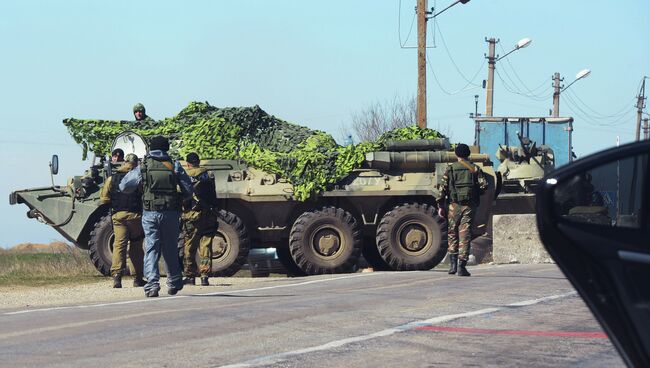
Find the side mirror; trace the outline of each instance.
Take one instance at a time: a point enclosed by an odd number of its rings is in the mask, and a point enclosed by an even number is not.
[[[59,166],[58,155],[54,154],[56,155],[53,155],[51,161],[49,165],[50,166],[50,170],[52,175],[57,175],[58,173]]]

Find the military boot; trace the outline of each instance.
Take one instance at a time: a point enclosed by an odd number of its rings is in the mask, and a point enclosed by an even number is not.
[[[467,270],[466,268],[467,260],[459,260],[458,275],[459,276],[471,276],[471,275]]]
[[[208,277],[201,277],[201,286],[209,286],[209,282]]]
[[[449,274],[453,275],[454,273],[455,275],[457,271],[458,255],[456,254],[450,254],[449,257],[450,267],[448,273]]]
[[[195,277],[187,277],[183,280],[183,284],[186,285],[195,285]]]
[[[121,277],[121,275],[117,275],[113,276],[113,288],[122,288]]]
[[[146,283],[142,276],[136,276],[133,281],[133,287],[143,287]]]

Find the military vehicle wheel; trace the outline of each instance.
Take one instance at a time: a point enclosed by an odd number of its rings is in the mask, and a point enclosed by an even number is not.
[[[392,269],[381,256],[378,251],[377,246],[376,239],[373,237],[364,237],[363,241],[362,254],[370,266],[376,271],[391,271]]]
[[[105,276],[110,276],[110,270],[112,263],[112,251],[114,235],[111,216],[110,214],[100,218],[100,220],[95,224],[93,229],[90,234],[90,238],[88,243],[89,247],[89,255],[93,264],[100,273]]]
[[[250,249],[250,239],[245,225],[239,217],[232,213],[224,210],[220,210],[218,218],[218,229],[212,243],[213,256],[212,257],[212,276],[227,277],[234,275],[247,261],[248,254]]]
[[[356,263],[361,251],[362,244],[361,239],[361,234],[356,221],[350,213],[341,209],[332,207],[325,207],[319,210],[302,213],[295,222],[290,233],[289,249],[292,257],[300,268],[309,275],[331,273],[350,272]]]
[[[306,273],[301,269],[297,265],[293,259],[290,252],[288,247],[277,247],[276,250],[279,262],[282,264],[287,271],[287,275],[290,277],[306,276]]]
[[[434,207],[426,204],[412,203],[397,206],[383,216],[377,229],[377,245],[380,255],[392,269],[397,271],[428,270],[434,267],[441,262],[447,252],[447,225],[445,219],[438,216]]]

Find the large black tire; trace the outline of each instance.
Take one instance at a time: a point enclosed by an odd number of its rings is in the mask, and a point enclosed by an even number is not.
[[[361,234],[356,221],[350,213],[339,208],[331,207],[324,207],[323,209],[302,213],[295,222],[290,233],[289,249],[292,257],[299,268],[309,275],[347,272],[351,272],[359,257],[362,245]]]
[[[392,271],[392,269],[381,256],[377,248],[376,238],[372,237],[364,237],[363,242],[362,254],[365,259],[369,265],[376,271]]]
[[[248,254],[250,249],[250,240],[247,228],[244,223],[239,217],[232,213],[221,209],[218,216],[218,226],[217,233],[213,240],[212,245],[213,252],[212,261],[212,276],[227,277],[231,276],[238,272],[247,261]]]
[[[447,252],[447,224],[445,219],[437,215],[435,207],[426,204],[412,203],[397,206],[383,216],[377,229],[377,247],[382,259],[394,270],[398,271],[429,270],[441,262]]]
[[[275,249],[279,261],[287,271],[287,276],[291,277],[295,277],[306,276],[307,274],[301,269],[297,265],[293,259],[290,252],[288,247],[279,247]]]
[[[105,215],[95,224],[93,229],[90,234],[90,238],[88,243],[89,249],[89,255],[92,262],[96,269],[104,276],[110,276],[110,270],[112,263],[112,254],[114,234],[112,224],[112,220],[110,215]]]

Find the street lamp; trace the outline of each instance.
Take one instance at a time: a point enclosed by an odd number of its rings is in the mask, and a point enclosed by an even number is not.
[[[561,91],[565,91],[567,89],[573,84],[579,80],[585,78],[590,75],[591,71],[588,69],[583,69],[576,74],[575,80],[565,87],[562,88]]]
[[[562,80],[560,77],[560,73],[555,73],[553,78],[554,82],[553,105],[553,110],[552,117],[559,117],[559,113],[560,93],[566,90],[573,84],[579,80],[585,78],[590,75],[591,71],[588,69],[583,69],[576,74],[575,80],[568,85],[563,87],[559,85]]]
[[[495,62],[504,58],[513,52],[526,47],[533,41],[529,38],[524,38],[518,41],[513,49],[501,57],[495,56],[495,46],[498,41],[494,38],[486,38],[485,40],[489,45],[489,52],[487,57],[488,61],[488,75],[486,99],[486,111],[485,116],[493,116],[493,94],[494,78]]]
[[[434,18],[439,15],[441,14],[450,8],[458,4],[459,3],[466,4],[471,0],[456,0],[456,1],[448,6],[442,10],[434,14],[430,17],[428,19]],[[431,12],[427,12],[430,14],[431,14]]]
[[[523,38],[516,43],[513,49],[504,55],[500,57],[499,57],[495,60],[498,61],[504,58],[513,52],[526,47],[530,45],[533,41],[529,38]]]

